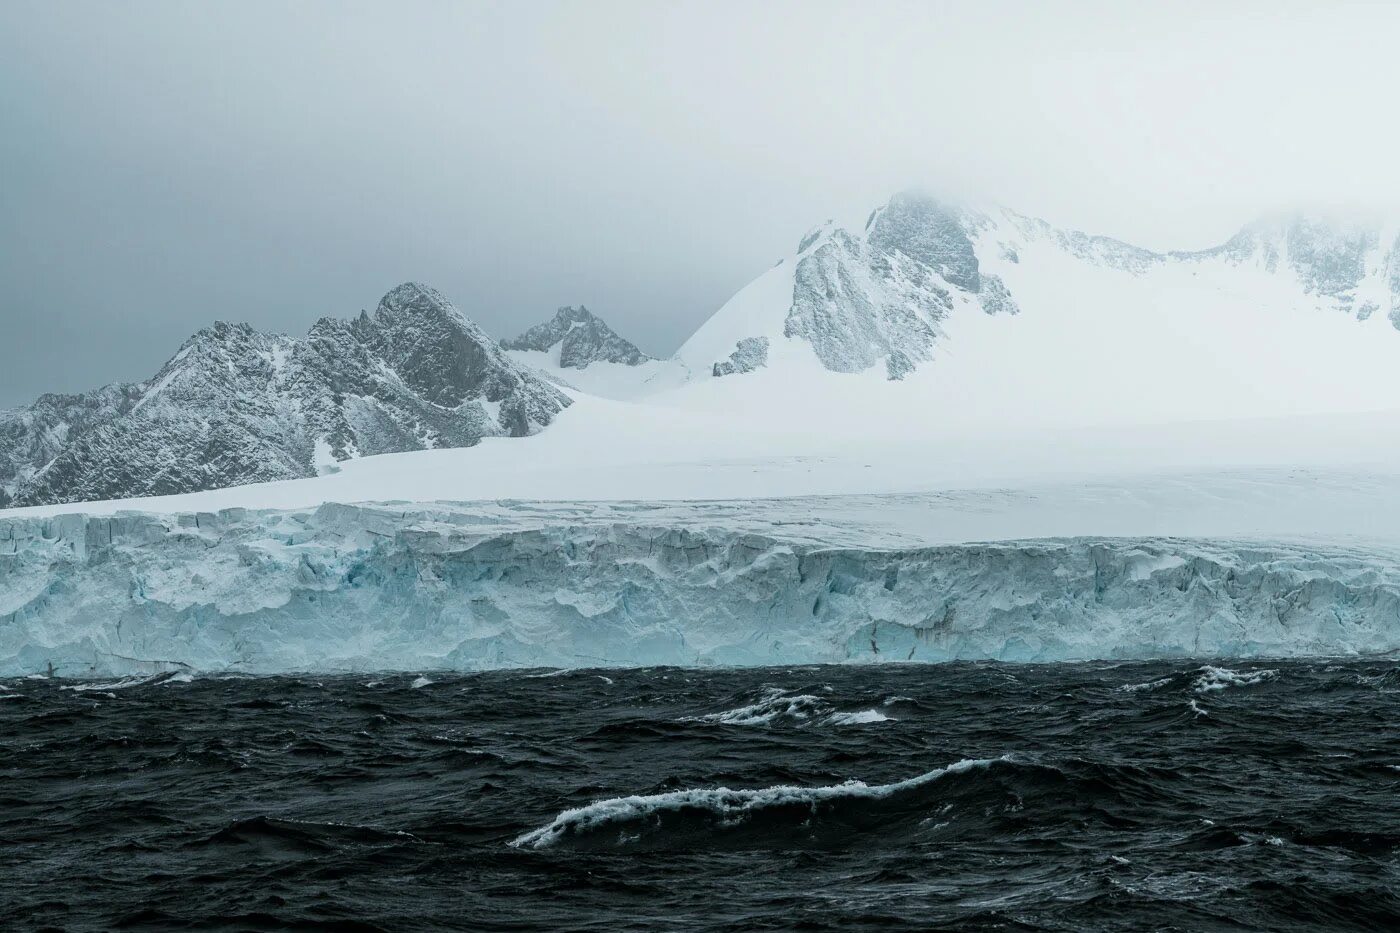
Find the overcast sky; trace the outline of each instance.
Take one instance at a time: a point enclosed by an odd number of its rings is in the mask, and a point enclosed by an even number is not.
[[[1163,249],[1212,246],[1258,212],[1298,205],[1392,209],[1400,202],[1400,6],[1383,4],[1305,3],[791,3],[408,3],[116,3],[4,0],[0,23],[0,405],[152,374],[188,334],[218,318],[299,333],[320,315],[350,316],[407,278],[434,284],[496,336],[513,335],[563,305],[584,302],[650,353],[667,355],[710,313],[826,216],[857,217],[902,186],[996,201],[1059,223]]]

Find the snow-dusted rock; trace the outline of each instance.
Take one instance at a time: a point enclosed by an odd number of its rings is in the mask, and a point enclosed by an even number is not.
[[[122,417],[138,403],[145,391],[144,384],[112,384],[89,392],[77,394],[46,394],[27,407],[0,412],[0,508],[8,507],[17,488],[25,484],[35,473],[57,457],[73,437],[78,437],[94,427]]]
[[[244,324],[218,323],[194,335],[152,379],[137,386],[112,386],[78,397],[44,397],[35,405],[0,418],[7,456],[0,477],[16,504],[38,504],[184,492],[248,483],[310,476],[350,457],[429,448],[470,446],[487,436],[520,436],[537,431],[570,403],[566,395],[509,359],[494,342],[436,291],[408,282],[387,293],[375,311],[348,322],[324,318],[303,338],[261,333]]]
[[[557,366],[567,369],[584,369],[597,361],[636,366],[652,359],[613,331],[606,323],[583,306],[576,307],[560,307],[553,318],[529,329],[515,339],[502,341],[501,346],[508,350],[551,353],[558,347]]]
[[[1400,233],[1372,224],[1349,221],[1336,221],[1300,213],[1265,217],[1250,224],[1221,246],[1196,253],[1171,253],[1167,259],[1180,262],[1197,262],[1222,259],[1231,263],[1255,265],[1272,274],[1292,274],[1305,294],[1321,299],[1335,309],[1350,313],[1363,320],[1382,309],[1400,329]]]
[[[750,337],[739,340],[733,353],[724,361],[715,363],[712,368],[712,376],[720,376],[752,372],[766,365],[769,343],[767,337]]]
[[[926,195],[908,192],[899,194],[871,216],[864,239],[839,228],[810,233],[800,244],[791,304],[784,321],[783,337],[804,339],[827,370],[846,373],[861,372],[883,361],[888,379],[901,379],[922,363],[931,360],[942,333],[941,322],[953,311],[955,291],[991,314],[1015,314],[1019,310],[1001,278],[981,271],[973,237],[984,221],[978,214],[948,206]]]
[[[1207,250],[1159,253],[1106,237],[1062,229],[1004,208],[978,209],[947,203],[917,192],[901,192],[871,214],[861,234],[828,222],[802,237],[795,256],[764,277],[788,278],[787,289],[772,289],[772,308],[731,314],[722,308],[719,326],[705,325],[678,356],[721,374],[719,350],[730,351],[740,340],[767,338],[775,355],[785,342],[802,348],[833,373],[857,373],[875,369],[894,381],[926,367],[937,368],[939,356],[960,351],[957,321],[967,310],[991,316],[1053,314],[1066,334],[1081,324],[1079,307],[1105,300],[1098,292],[1116,293],[1118,315],[1130,321],[1144,312],[1140,291],[1089,272],[1097,268],[1151,281],[1156,303],[1200,302],[1184,282],[1199,275],[1242,310],[1262,304],[1280,316],[1299,306],[1346,312],[1362,321],[1382,311],[1400,327],[1400,229],[1376,223],[1341,222],[1300,214],[1264,219],[1248,225],[1224,244]],[[1138,348],[1110,346],[1108,353],[1135,352]],[[993,385],[1000,374],[987,369],[985,378]],[[1223,352],[1260,352],[1243,345]],[[1037,259],[1028,270],[1021,261],[1028,254]],[[1044,364],[1051,370],[1058,361],[1048,354]]]

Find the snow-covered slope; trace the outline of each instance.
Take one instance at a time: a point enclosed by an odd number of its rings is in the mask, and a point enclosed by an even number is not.
[[[412,282],[389,291],[373,314],[350,321],[322,318],[303,339],[261,333],[246,325],[217,324],[194,335],[150,381],[136,386],[113,386],[75,397],[44,396],[36,405],[0,416],[0,438],[5,444],[0,477],[16,504],[65,502],[181,492],[308,476],[338,468],[338,462],[366,455],[447,446],[471,446],[484,437],[527,435],[541,429],[570,403],[566,395],[509,359],[486,335],[437,292]]]
[[[905,438],[955,428],[1003,430],[1034,425],[1129,424],[1400,408],[1400,255],[1395,228],[1328,222],[1297,216],[1259,221],[1217,249],[1157,254],[1113,240],[1066,231],[1007,210],[974,211],[905,192],[874,213],[859,235],[828,224],[805,236],[797,250],[734,297],[677,354],[691,372],[721,376],[695,379],[658,402],[692,410],[738,412],[871,439]]]
[[[133,496],[342,471],[318,480],[214,498],[225,503],[301,506],[326,501],[514,496],[578,498],[638,494],[696,497],[919,489],[981,473],[1023,479],[1045,468],[1081,473],[1147,466],[1289,465],[1325,455],[1333,465],[1374,458],[1376,441],[1346,413],[1400,411],[1400,258],[1396,228],[1292,216],[1263,219],[1211,250],[1161,253],[1071,231],[1003,209],[976,210],[905,192],[875,211],[857,232],[824,223],[705,322],[671,360],[649,360],[586,310],[567,308],[501,350],[439,297],[407,301],[408,316],[386,309],[352,323],[323,321],[303,341],[222,325],[198,335],[150,382],[48,401],[0,418],[0,483],[22,504]],[[536,432],[540,436],[502,446],[489,438]],[[1341,416],[1341,430],[1307,420],[1315,415]],[[379,461],[366,453],[418,450]]]

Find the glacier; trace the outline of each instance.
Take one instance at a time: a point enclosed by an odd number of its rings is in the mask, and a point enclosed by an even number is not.
[[[907,520],[922,507],[934,516],[951,514],[935,497],[869,497],[718,503],[416,503],[214,512],[71,514],[0,518],[0,676],[50,671],[68,677],[125,675],[166,670],[251,673],[661,665],[738,665],[979,659],[1030,662],[1109,658],[1342,655],[1400,650],[1400,547],[1371,541],[1269,541],[1151,535],[942,542]],[[990,495],[953,507],[997,511],[999,499]]]

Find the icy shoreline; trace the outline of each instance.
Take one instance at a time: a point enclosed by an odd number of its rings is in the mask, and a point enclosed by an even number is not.
[[[0,518],[0,676],[55,670],[62,676],[119,675],[171,668],[258,673],[439,668],[467,670],[525,666],[734,665],[862,661],[984,659],[1039,661],[1165,657],[1296,657],[1400,650],[1400,550],[1390,546],[1102,536],[936,544],[908,523],[918,497],[889,497],[885,518],[865,500],[712,504],[322,506],[314,510]]]

